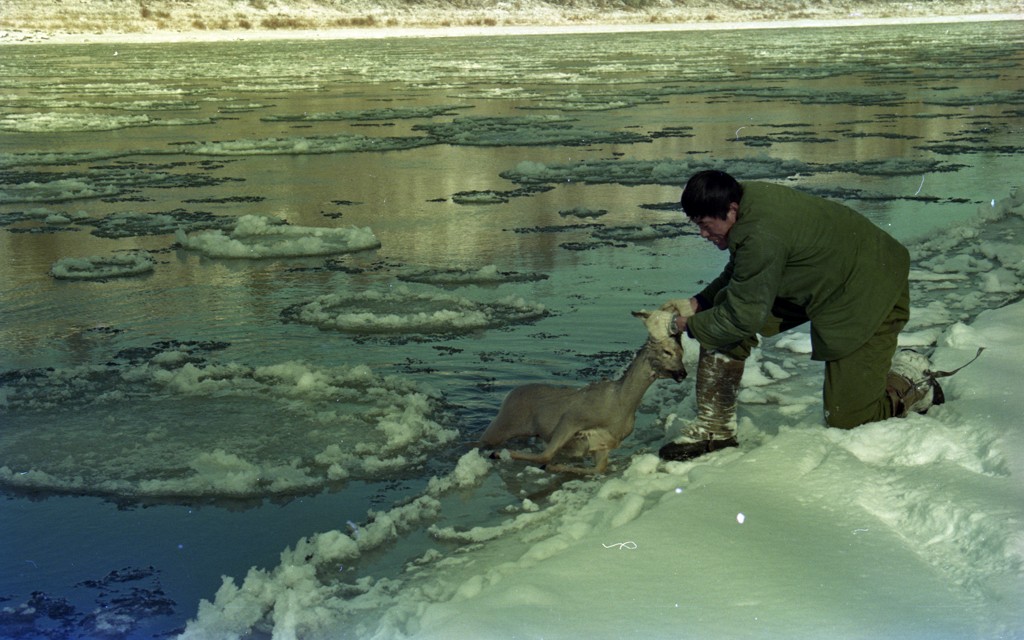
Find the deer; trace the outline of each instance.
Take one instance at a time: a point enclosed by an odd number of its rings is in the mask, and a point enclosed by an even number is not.
[[[588,475],[603,474],[607,468],[610,454],[634,429],[637,409],[649,387],[658,379],[671,378],[680,383],[687,375],[683,360],[683,349],[680,336],[671,334],[670,326],[674,320],[671,312],[659,311],[633,311],[632,315],[643,320],[648,331],[648,338],[622,376],[614,380],[603,379],[581,387],[570,387],[536,383],[519,386],[510,391],[504,399],[496,416],[480,437],[479,443],[482,447],[494,449],[513,439],[535,437],[544,441],[547,445],[541,453],[514,450],[509,452],[510,458],[538,464],[550,471]],[[549,464],[558,453],[579,458],[592,454],[594,465],[587,467]]]

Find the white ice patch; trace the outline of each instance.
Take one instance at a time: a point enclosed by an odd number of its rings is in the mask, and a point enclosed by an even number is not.
[[[119,353],[109,364],[66,369],[7,372],[0,387],[0,449],[8,452],[0,469],[0,484],[14,487],[131,496],[182,496],[255,497],[319,489],[331,482],[351,478],[367,478],[421,464],[430,451],[455,439],[457,432],[435,421],[441,411],[435,395],[401,378],[376,376],[367,366],[320,368],[296,361],[257,367],[206,361],[197,346],[179,342],[139,356]],[[40,423],[41,411],[50,418]]]
[[[287,319],[322,328],[357,334],[420,334],[437,335],[460,334],[535,320],[546,316],[547,312],[543,305],[511,296],[487,302],[479,302],[464,297],[446,294],[417,294],[401,286],[387,292],[371,291],[353,294],[328,294],[283,310],[282,315]]]
[[[527,282],[547,279],[548,275],[537,273],[513,272],[500,271],[495,265],[489,265],[476,269],[461,269],[451,268],[447,269],[431,268],[420,269],[406,273],[397,274],[399,279],[408,282],[417,282],[443,286],[482,285],[494,285],[513,282]]]
[[[84,257],[80,258],[68,257],[57,260],[51,267],[51,274],[58,279],[81,280],[100,280],[137,275],[153,271],[155,263],[151,257],[143,253],[132,253],[121,255]]]
[[[445,122],[432,122],[416,125],[412,129],[427,131],[435,141],[455,145],[484,146],[534,145],[588,145],[598,143],[616,143],[625,144],[649,141],[646,136],[631,132],[594,130],[579,126],[573,118],[560,115],[545,115],[521,117],[464,117]]]
[[[119,194],[121,189],[114,185],[98,185],[87,179],[68,178],[43,182],[32,181],[15,184],[6,184],[0,191],[0,203],[53,202],[81,199],[95,198]]]
[[[296,155],[372,151],[382,151],[408,149],[436,143],[430,138],[376,138],[343,134],[338,134],[333,136],[248,139],[214,142],[206,142],[180,146],[180,153],[208,156],[283,155]]]
[[[213,120],[208,118],[198,119],[156,119],[144,114],[136,114],[130,115],[46,112],[44,113],[9,114],[0,116],[0,130],[23,132],[76,132],[109,131],[134,127],[169,126],[190,126],[206,124],[213,124]]]
[[[793,353],[802,354],[810,354],[812,351],[812,346],[810,334],[803,332],[788,332],[780,336],[775,343],[775,348],[780,349],[787,350]]]
[[[675,186],[682,184],[695,172],[710,167],[706,161],[683,159],[664,159],[644,161],[599,160],[562,164],[547,164],[526,160],[520,162],[511,170],[502,173],[501,177],[523,184],[557,183],[620,184],[634,185],[647,184],[663,184]],[[810,171],[809,165],[798,161],[767,158],[749,158],[735,161],[730,167],[730,171],[737,175],[742,175],[749,179],[782,179]]]
[[[201,232],[190,235],[180,230],[176,233],[177,240],[185,248],[216,258],[272,258],[331,255],[380,248],[380,242],[369,227],[330,228],[288,225],[274,218],[252,215],[244,215],[239,218],[234,229],[227,234],[219,230]]]

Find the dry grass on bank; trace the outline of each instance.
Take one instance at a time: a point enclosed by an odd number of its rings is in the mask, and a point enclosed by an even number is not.
[[[615,24],[657,24],[711,22],[746,22],[792,20],[824,20],[852,18],[908,18],[946,15],[1024,13],[1023,0],[927,0],[905,1],[879,0],[564,0],[558,3],[534,0],[290,0],[281,3],[274,0],[2,0],[0,27],[8,41],[14,34],[88,34],[219,31],[232,32],[319,30],[355,28],[431,27]]]

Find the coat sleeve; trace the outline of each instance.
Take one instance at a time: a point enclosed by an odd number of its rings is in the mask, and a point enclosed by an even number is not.
[[[786,259],[784,245],[770,230],[756,229],[736,241],[729,265],[720,277],[704,290],[709,291],[724,275],[729,274],[729,280],[717,290],[718,300],[710,309],[698,313],[689,320],[688,327],[695,338],[704,346],[714,349],[727,348],[756,333],[763,327],[778,293]]]
[[[724,270],[702,290],[694,296],[700,305],[701,309],[710,309],[713,305],[717,295],[731,280],[734,269],[734,258],[730,254],[730,258]]]

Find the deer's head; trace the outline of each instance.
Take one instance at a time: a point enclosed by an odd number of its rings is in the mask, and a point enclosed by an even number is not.
[[[684,379],[687,374],[683,361],[683,348],[679,336],[670,335],[671,312],[658,310],[652,311],[641,310],[632,312],[634,316],[640,318],[644,323],[648,331],[649,336],[645,348],[649,354],[649,358],[655,378],[671,378],[678,382]]]

